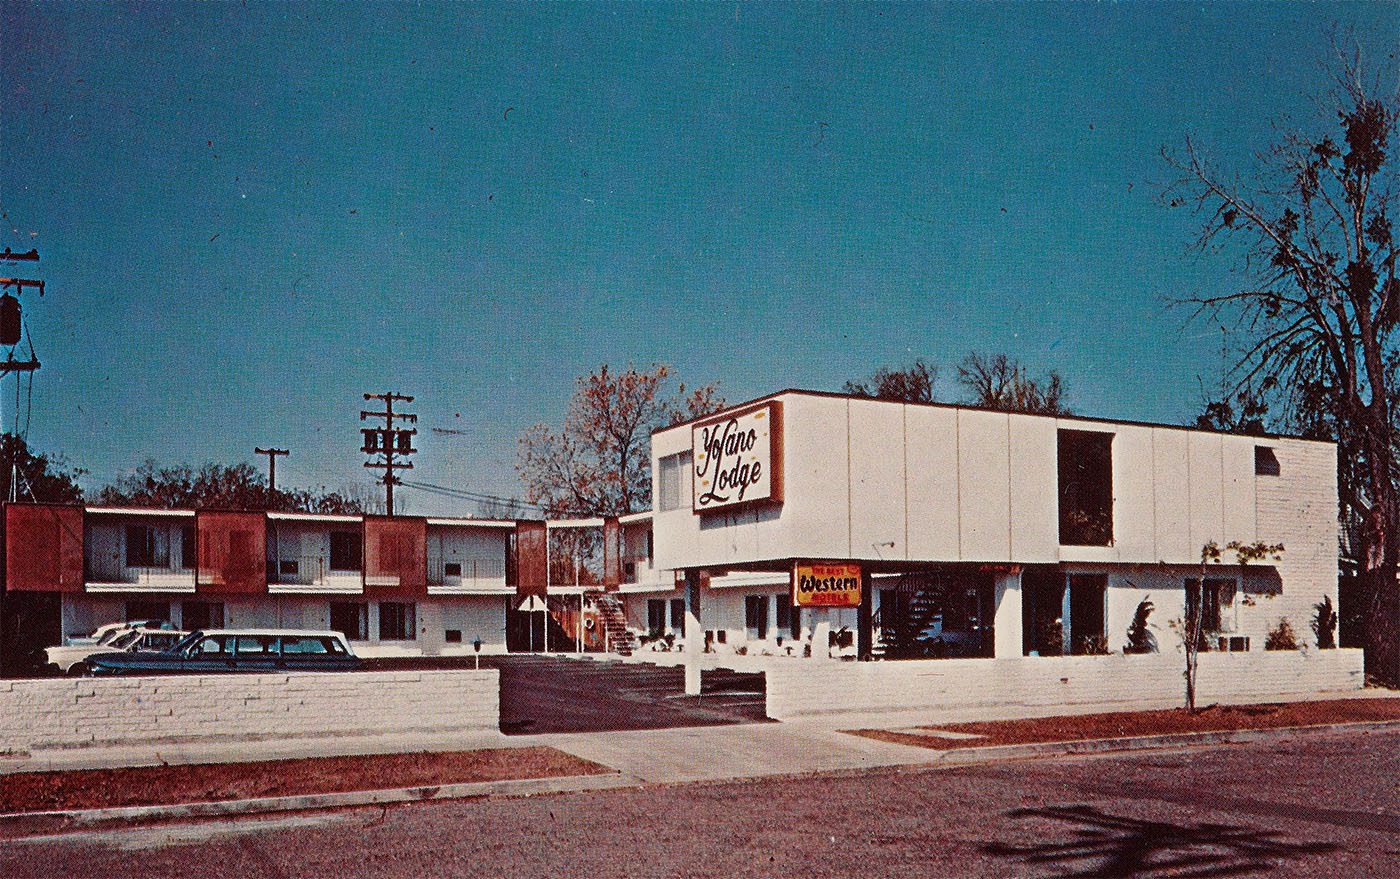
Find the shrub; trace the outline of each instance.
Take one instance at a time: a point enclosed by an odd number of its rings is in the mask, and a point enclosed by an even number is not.
[[[1074,647],[1074,655],[1109,655],[1110,651],[1107,636],[1087,636],[1082,636]]]
[[[1327,596],[1315,606],[1315,613],[1311,626],[1316,638],[1318,649],[1334,649],[1336,645],[1335,634],[1338,622],[1338,617],[1333,607],[1330,596]]]
[[[1150,630],[1148,620],[1154,608],[1154,603],[1145,597],[1138,605],[1131,623],[1127,631],[1128,642],[1123,649],[1124,654],[1145,654],[1157,652],[1158,646],[1154,635]]]
[[[1270,651],[1289,650],[1298,650],[1299,646],[1293,627],[1287,617],[1283,617],[1273,629],[1268,633],[1265,643],[1265,649]]]

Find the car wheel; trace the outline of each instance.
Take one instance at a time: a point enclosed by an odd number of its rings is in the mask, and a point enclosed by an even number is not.
[[[67,674],[70,677],[86,677],[91,676],[91,671],[85,662],[78,662],[69,667]]]

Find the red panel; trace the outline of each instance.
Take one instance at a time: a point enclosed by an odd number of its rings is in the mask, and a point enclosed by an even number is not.
[[[196,517],[198,556],[197,591],[244,594],[266,592],[266,516],[259,512],[220,512],[198,511]]]
[[[81,592],[84,587],[84,567],[83,508],[76,506],[29,504],[9,504],[5,506],[6,548],[6,588],[11,591]]]
[[[621,556],[622,532],[619,520],[615,517],[605,517],[603,526],[604,558],[603,578],[605,590],[616,590],[620,587],[622,573]]]
[[[364,521],[364,578],[366,595],[402,597],[425,596],[427,592],[426,519],[417,517],[393,517],[365,516]]]
[[[544,521],[522,521],[517,523],[515,547],[516,552],[517,594],[543,596],[547,593],[548,575],[548,542],[547,527]]]

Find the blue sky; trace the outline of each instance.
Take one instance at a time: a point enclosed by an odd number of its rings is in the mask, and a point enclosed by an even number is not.
[[[356,446],[363,391],[414,393],[422,434],[415,479],[516,496],[515,439],[532,422],[559,422],[575,376],[601,364],[670,362],[686,382],[718,381],[731,401],[789,386],[826,389],[920,355],[945,365],[942,394],[955,397],[951,365],[970,349],[1010,352],[1038,370],[1059,369],[1081,414],[1175,422],[1190,418],[1220,374],[1220,333],[1164,306],[1173,297],[1232,285],[1229,260],[1190,255],[1193,220],[1160,204],[1160,185],[1170,177],[1157,152],[1192,132],[1222,164],[1245,169],[1286,112],[1312,124],[1334,23],[1356,27],[1372,48],[1400,46],[1400,7],[1391,4],[775,5],[73,5],[5,3],[0,24],[0,245],[41,250],[48,295],[25,306],[43,368],[36,377],[30,443],[92,470],[91,488],[151,457],[163,462],[252,460],[255,444],[291,448],[278,470],[282,483],[339,486],[368,479]],[[405,492],[412,512],[459,511],[455,504]]]

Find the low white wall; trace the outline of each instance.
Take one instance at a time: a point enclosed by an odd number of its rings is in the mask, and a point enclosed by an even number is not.
[[[499,721],[499,672],[488,670],[129,677],[0,681],[0,751],[24,751],[34,748],[153,742],[183,742],[210,739],[291,739],[322,736],[385,734],[424,731],[496,731]]]
[[[864,663],[820,661],[774,662],[765,667],[767,716],[780,720],[816,715],[962,709],[984,706],[1060,706],[1080,704],[1105,704],[1126,708],[1153,707],[1175,700],[1184,702],[1184,656],[1172,654],[896,661]],[[1199,705],[1360,689],[1364,684],[1362,651],[1357,648],[1307,652],[1201,653],[1197,680]]]

